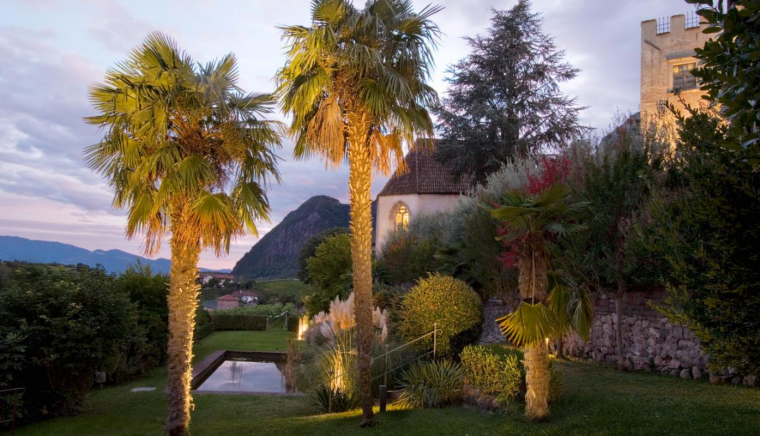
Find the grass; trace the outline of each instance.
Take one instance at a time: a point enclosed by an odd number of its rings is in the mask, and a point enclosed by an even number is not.
[[[760,390],[728,385],[714,386],[707,383],[651,374],[622,373],[588,363],[563,363],[566,396],[553,406],[551,419],[546,423],[530,423],[524,418],[521,407],[491,414],[465,407],[434,410],[393,410],[378,416],[380,424],[373,429],[358,429],[360,415],[358,411],[332,415],[316,415],[310,407],[308,397],[248,396],[244,395],[196,395],[191,430],[195,436],[265,435],[319,435],[338,434],[342,436],[363,435],[515,435],[526,436],[679,435],[739,436],[757,435],[760,428]],[[23,427],[16,432],[21,436],[90,436],[111,435],[120,436],[161,435],[166,412],[165,396],[162,391],[166,373],[158,370],[153,376],[124,385],[93,391],[88,395],[83,413],[75,417],[58,418]],[[265,332],[215,332],[195,345],[196,360],[217,349],[282,351],[286,348],[287,333],[280,330],[270,330]],[[158,386],[155,392],[129,393],[136,386]]]
[[[311,289],[310,285],[305,284],[298,280],[292,279],[285,279],[283,280],[257,281],[253,288],[258,291],[262,291],[273,294],[288,294],[297,298],[305,293],[309,293]]]

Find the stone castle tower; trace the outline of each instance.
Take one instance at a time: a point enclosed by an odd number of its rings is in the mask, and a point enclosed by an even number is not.
[[[683,107],[680,100],[692,106],[699,106],[703,94],[695,78],[689,71],[697,66],[698,59],[694,58],[695,48],[703,46],[711,38],[702,32],[708,25],[701,22],[701,18],[692,11],[685,15],[677,15],[644,21],[641,24],[641,87],[640,108],[642,117],[655,114],[668,101],[678,108]]]

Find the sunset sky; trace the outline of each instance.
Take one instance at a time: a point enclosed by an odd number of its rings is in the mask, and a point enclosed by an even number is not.
[[[309,0],[0,0],[0,191],[0,234],[68,243],[89,249],[119,249],[140,255],[141,241],[124,239],[124,212],[111,209],[111,191],[98,175],[85,168],[81,149],[100,140],[97,129],[82,122],[82,117],[94,114],[87,99],[87,85],[102,80],[105,70],[121,60],[151,31],[159,30],[170,35],[198,61],[205,62],[233,51],[238,56],[242,88],[252,92],[272,92],[274,74],[284,61],[284,48],[276,25],[308,24],[310,5]],[[587,108],[581,115],[582,124],[604,131],[616,112],[638,112],[639,95],[640,21],[694,10],[682,0],[533,0],[533,9],[544,14],[544,31],[552,35],[572,65],[582,70],[577,78],[562,88]],[[324,193],[347,203],[347,167],[326,171],[323,161],[293,161],[290,139],[279,153],[283,183],[268,190],[273,212],[271,223],[259,223],[262,235],[310,196]],[[509,9],[517,0],[440,0],[445,9],[433,18],[443,32],[436,58],[436,70],[432,86],[445,95],[445,68],[469,52],[463,37],[483,33],[489,25],[491,8]],[[211,268],[230,268],[257,240],[250,236],[237,240],[227,257],[216,259],[212,252],[203,253],[200,266]],[[380,191],[387,177],[378,177],[373,186],[373,195]],[[167,243],[158,257],[169,257]],[[415,1],[419,10],[429,1]]]

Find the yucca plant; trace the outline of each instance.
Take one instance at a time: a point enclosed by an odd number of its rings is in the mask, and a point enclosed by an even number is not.
[[[437,94],[427,83],[433,61],[431,53],[440,30],[429,18],[441,8],[428,6],[415,13],[412,0],[369,0],[363,10],[357,9],[350,0],[312,0],[311,26],[283,26],[282,32],[289,45],[286,64],[277,74],[282,109],[292,118],[290,133],[295,139],[295,157],[321,156],[328,165],[337,166],[347,159],[349,166],[349,188],[351,211],[351,249],[356,310],[358,357],[356,361],[361,389],[363,416],[362,427],[374,424],[370,366],[373,332],[372,324],[371,209],[371,185],[373,168],[387,174],[394,163],[403,165],[403,145],[414,146],[416,138],[433,136],[433,124],[426,108],[437,101]]]
[[[127,60],[107,71],[104,84],[94,84],[89,91],[90,100],[99,114],[85,119],[87,123],[100,127],[105,133],[101,142],[85,149],[85,158],[89,167],[103,175],[114,190],[114,207],[127,210],[126,234],[130,238],[144,235],[144,251],[148,256],[157,253],[164,236],[171,233],[171,267],[169,305],[169,415],[165,429],[169,435],[187,435],[191,408],[190,388],[192,348],[198,290],[196,283],[199,255],[202,249],[211,248],[218,255],[228,252],[231,240],[247,231],[256,234],[255,220],[267,219],[270,210],[264,187],[270,177],[279,180],[274,149],[280,145],[279,123],[261,118],[273,109],[275,99],[269,94],[248,94],[239,89],[236,58],[230,54],[204,65],[197,64],[168,37],[160,33],[151,33],[143,44],[134,49]]]
[[[435,361],[415,362],[404,372],[401,384],[402,391],[396,404],[404,408],[438,408],[448,406],[458,401],[461,397],[464,380],[464,371],[459,364],[450,360],[439,360]]]
[[[548,353],[548,342],[566,333],[568,329],[573,329],[583,336],[587,336],[592,313],[591,303],[584,289],[570,286],[561,274],[551,268],[550,244],[554,240],[583,229],[582,225],[570,222],[574,214],[588,205],[584,202],[573,202],[571,193],[567,187],[561,184],[555,184],[536,194],[527,196],[521,192],[507,192],[501,200],[501,206],[491,211],[494,217],[504,222],[504,233],[501,238],[509,248],[507,255],[514,263],[518,271],[519,281],[518,288],[522,300],[515,311],[498,320],[503,332],[514,344],[525,348],[526,391],[526,413],[529,418],[538,420],[548,418],[549,410],[550,379]]]

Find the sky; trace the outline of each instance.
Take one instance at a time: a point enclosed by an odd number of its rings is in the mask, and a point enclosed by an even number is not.
[[[131,48],[141,43],[149,32],[158,30],[170,35],[198,61],[205,62],[232,52],[238,57],[241,87],[250,92],[271,92],[274,87],[273,75],[284,62],[284,47],[277,25],[309,24],[310,1],[299,0],[0,0],[0,199],[0,234],[67,243],[89,249],[118,249],[142,255],[141,241],[124,238],[125,213],[111,207],[112,193],[100,176],[85,167],[82,157],[82,148],[98,142],[103,134],[82,121],[83,117],[95,114],[87,98],[88,85],[101,81],[107,68],[126,58]],[[577,78],[562,85],[562,90],[586,108],[580,115],[581,123],[604,132],[616,113],[638,112],[640,73],[640,21],[683,13],[694,8],[681,0],[533,0],[533,9],[543,15],[545,32],[555,37],[556,45],[566,53],[566,60],[581,71]],[[292,158],[292,141],[286,139],[279,153],[282,183],[269,187],[268,194],[272,207],[271,221],[258,223],[260,237],[311,196],[324,194],[348,203],[347,168],[327,169],[321,160],[297,161]],[[518,0],[438,0],[444,9],[433,18],[443,33],[435,58],[436,64],[432,85],[442,95],[446,95],[445,69],[469,53],[463,37],[484,34],[490,23],[491,9],[510,9]],[[202,253],[200,266],[208,268],[231,268],[258,239],[251,235],[235,240],[228,256],[216,258],[212,251]],[[377,174],[373,186],[373,199],[388,178]],[[169,257],[168,242],[156,257]],[[431,1],[413,1],[418,11]]]

